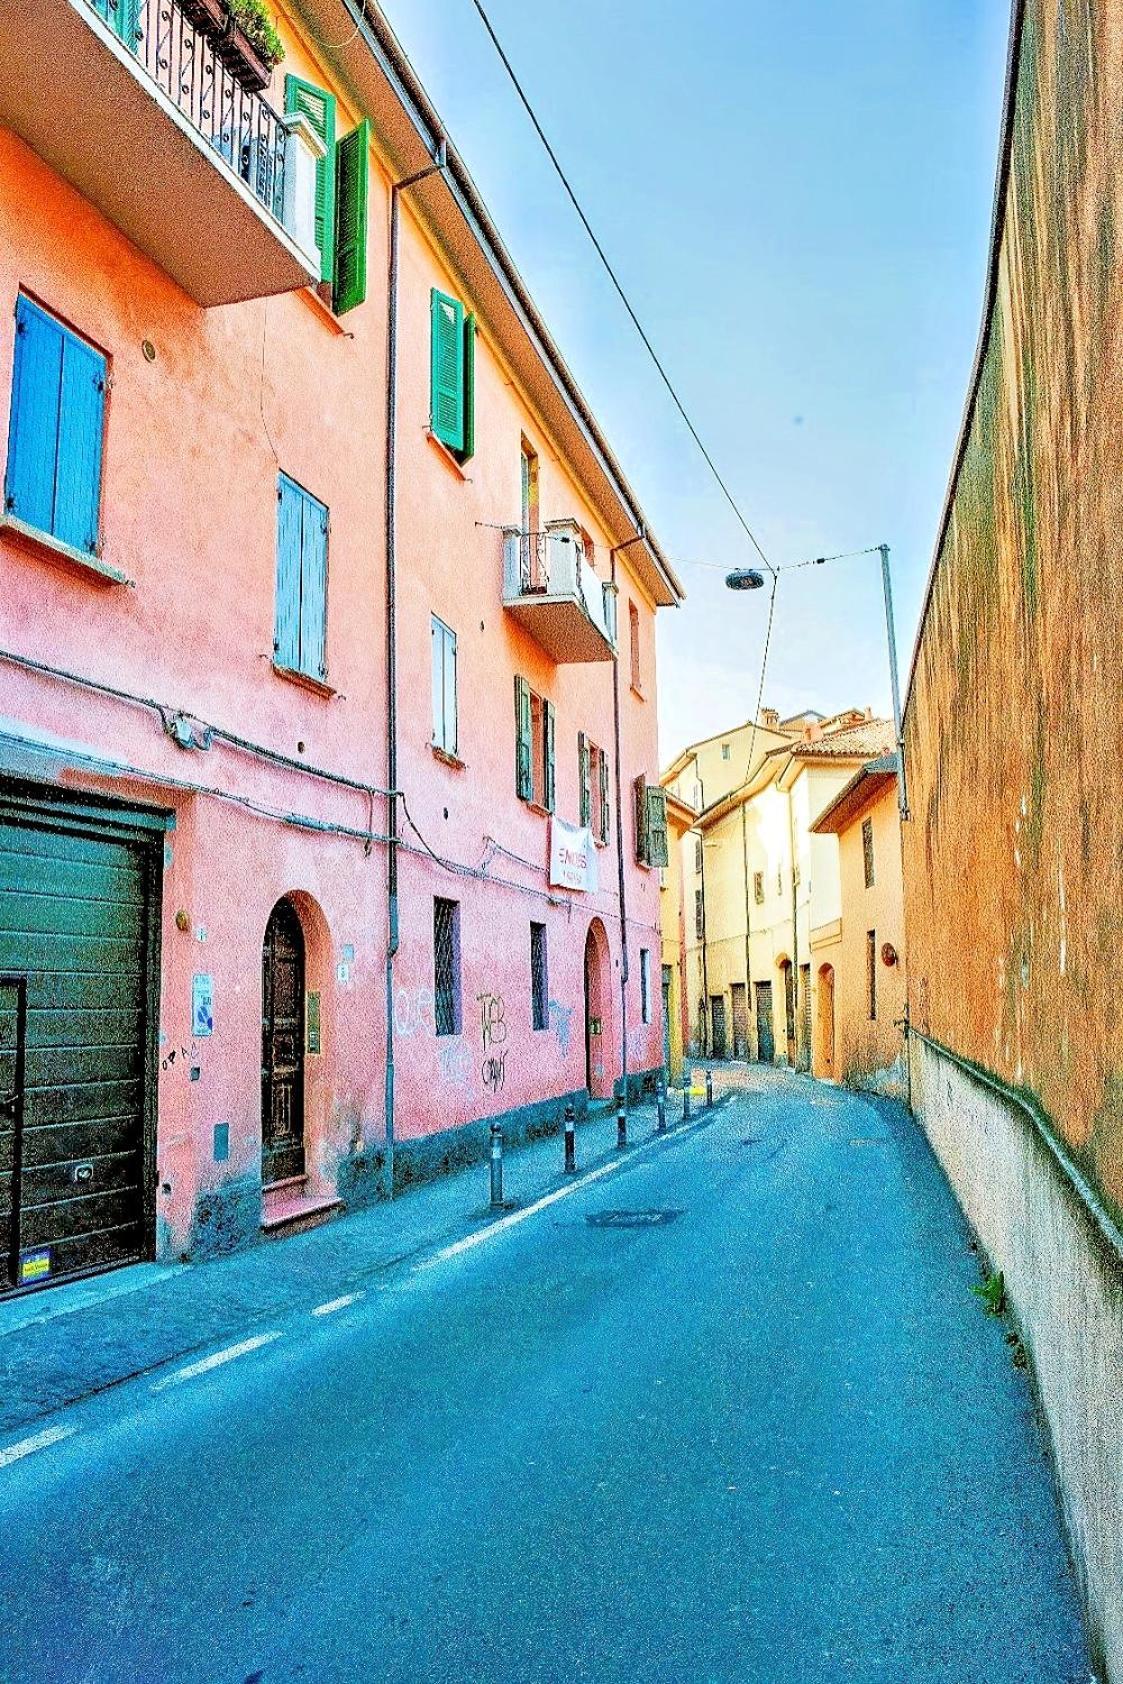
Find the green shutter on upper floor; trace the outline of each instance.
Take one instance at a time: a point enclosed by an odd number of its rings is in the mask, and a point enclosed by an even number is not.
[[[325,157],[317,162],[315,217],[316,239],[321,258],[321,279],[334,283],[336,161],[335,157],[336,103],[334,95],[290,73],[285,76],[285,113],[300,112],[306,116],[327,149]]]
[[[556,718],[554,705],[547,700],[543,700],[544,783],[544,799],[543,804],[547,812],[554,813],[556,804]]]
[[[669,863],[666,806],[666,792],[660,785],[646,786],[645,793],[647,846],[646,851],[646,862],[654,867],[666,867]]]
[[[534,796],[531,697],[529,685],[525,679],[515,676],[516,762],[516,791],[519,799],[530,801]]]
[[[649,863],[648,856],[649,849],[648,834],[648,806],[646,798],[646,785],[645,780],[641,774],[633,782],[635,818],[635,852],[637,861],[641,863]]]
[[[579,822],[583,827],[590,823],[591,809],[590,745],[587,738],[583,732],[578,732],[579,803]]]
[[[609,768],[607,756],[602,749],[598,761],[600,804],[598,839],[603,843],[607,843],[609,836],[610,806],[609,783]]]
[[[451,450],[462,453],[464,446],[464,316],[462,303],[433,288],[431,296],[431,430]]]
[[[465,317],[464,328],[463,360],[463,443],[461,458],[465,462],[475,454],[475,391],[476,339],[477,329],[475,316],[470,314]]]
[[[371,128],[366,119],[339,141],[336,150],[336,220],[333,303],[336,315],[340,315],[362,303],[366,296],[369,160]]]

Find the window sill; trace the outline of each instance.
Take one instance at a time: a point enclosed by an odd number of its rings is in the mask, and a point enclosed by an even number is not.
[[[426,427],[425,434],[427,439],[445,463],[462,482],[471,483],[471,478],[466,472],[464,467],[449,448],[435,433],[430,427]]]
[[[523,805],[531,812],[541,817],[548,818],[552,816],[549,810],[545,806],[534,800],[523,799]]]
[[[88,552],[80,550],[8,513],[2,513],[0,517],[0,530],[9,534],[22,545],[37,553],[45,560],[63,565],[92,580],[107,584],[120,585],[135,589],[135,582],[121,571]]]
[[[331,307],[324,299],[316,286],[309,285],[301,289],[298,294],[310,308],[336,336],[354,337],[350,330],[344,326]]]
[[[460,771],[466,770],[466,763],[456,755],[448,752],[432,742],[430,748],[435,759],[452,769]]]
[[[642,701],[646,701],[646,695],[642,686],[632,680],[630,687],[632,694]]]
[[[279,663],[275,659],[272,663],[272,669],[275,675],[327,700],[335,699],[339,694],[337,690],[324,681]]]

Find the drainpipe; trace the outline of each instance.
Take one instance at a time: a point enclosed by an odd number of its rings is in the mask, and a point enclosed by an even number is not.
[[[621,1021],[621,1075],[625,1120],[628,1110],[627,986],[629,978],[626,908],[626,887],[623,840],[619,660],[620,623],[616,557],[618,553],[636,544],[646,542],[646,531],[641,527],[636,535],[609,549],[610,581],[616,607],[616,642],[612,665],[614,752],[615,822],[618,871],[618,894],[621,954],[620,971]]]
[[[385,965],[386,1037],[384,1104],[386,1155],[384,1178],[388,1197],[394,1197],[395,1112],[394,961],[399,948],[397,668],[396,620],[396,433],[397,411],[397,316],[399,248],[399,194],[446,167],[446,142],[441,138],[435,163],[391,185],[389,236],[385,517],[386,573],[385,611],[386,627],[386,696],[388,820],[387,924],[388,936]]]
[[[746,987],[746,1018],[745,1022],[746,1056],[750,1051],[750,1033],[749,1026],[752,1016],[751,951],[751,932],[749,859],[747,839],[747,801],[743,801],[741,807],[746,928],[745,937]]]
[[[792,943],[791,976],[792,980],[791,995],[793,1006],[793,1028],[796,1064],[792,1068],[798,1068],[799,1045],[799,962],[798,943],[797,872],[797,860],[792,789],[788,789],[789,842],[791,865],[791,909]],[[787,1030],[787,1003],[785,999],[785,1030]]]

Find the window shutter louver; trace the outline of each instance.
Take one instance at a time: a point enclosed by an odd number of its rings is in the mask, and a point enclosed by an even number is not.
[[[669,863],[666,810],[666,792],[661,786],[647,786],[645,793],[646,819],[647,863],[654,867],[666,867]]]
[[[274,657],[277,664],[294,671],[299,670],[300,654],[300,602],[302,495],[293,483],[282,477],[279,483]]]
[[[544,777],[544,805],[548,813],[554,813],[556,802],[556,719],[554,705],[548,701],[543,701]]]
[[[636,836],[635,849],[637,861],[647,864],[648,848],[647,827],[648,811],[646,799],[646,787],[644,778],[640,776],[635,779],[633,784],[634,796]]]
[[[370,123],[365,119],[340,141],[336,149],[336,221],[333,304],[336,314],[340,315],[362,303],[366,296]]]
[[[609,769],[607,756],[602,750],[599,759],[600,809],[599,816],[599,840],[603,843],[607,843],[609,838],[610,818]]]
[[[431,296],[431,427],[435,435],[452,450],[462,451],[464,446],[464,336],[463,307],[459,302],[433,288]]]
[[[98,550],[99,516],[106,366],[104,358],[76,338],[68,336],[64,342],[53,530],[56,537],[78,549],[93,553]]]
[[[328,517],[326,508],[305,494],[303,498],[301,540],[299,634],[299,669],[309,676],[320,679],[326,677],[326,584]]]
[[[588,740],[583,732],[578,732],[579,785],[579,823],[583,826],[590,824],[591,816],[590,748]]]
[[[15,355],[5,500],[8,511],[43,532],[52,530],[64,339],[62,328],[22,296],[17,301]]]
[[[335,192],[336,165],[335,152],[336,101],[333,95],[290,73],[285,78],[285,113],[301,112],[306,116],[327,148],[326,156],[317,162],[315,217],[316,239],[321,258],[321,278],[332,283],[334,279]]]
[[[132,51],[136,52],[141,36],[141,8],[142,0],[117,0],[116,10],[114,16],[114,26],[122,42]]]
[[[533,800],[532,735],[531,704],[530,689],[526,679],[515,677],[516,749],[516,789],[519,800]]]
[[[466,461],[474,455],[475,447],[475,372],[476,350],[476,319],[474,315],[467,315],[464,324],[463,363],[463,434],[462,459]]]

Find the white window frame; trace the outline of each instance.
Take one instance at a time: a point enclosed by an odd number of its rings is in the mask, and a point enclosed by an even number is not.
[[[431,614],[431,663],[433,714],[432,747],[454,758],[458,758],[458,657],[456,632],[435,614]]]

